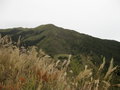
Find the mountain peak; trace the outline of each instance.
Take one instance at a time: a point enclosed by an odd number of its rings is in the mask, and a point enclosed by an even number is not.
[[[59,28],[53,24],[43,24],[45,25],[41,25],[35,28],[38,28],[36,29],[45,28]]]
[[[54,24],[45,24],[45,26],[56,27]]]

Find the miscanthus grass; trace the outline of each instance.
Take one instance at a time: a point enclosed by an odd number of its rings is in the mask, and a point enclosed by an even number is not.
[[[48,55],[46,55],[41,49],[38,53],[36,50],[36,46],[35,48],[34,46],[26,49],[23,47],[19,47],[20,43],[20,37],[17,42],[16,45],[13,45],[11,38],[7,36],[3,37],[0,36],[0,90],[109,90],[111,86],[112,87],[120,87],[120,84],[111,84],[110,81],[112,78],[112,73],[116,70],[117,66],[114,67],[113,64],[113,59],[111,60],[110,65],[107,72],[104,75],[100,72],[104,69],[105,65],[105,59],[103,59],[103,62],[99,67],[97,71],[98,72],[93,72],[93,70],[92,68],[88,68],[88,66],[86,65],[83,71],[79,71],[79,74],[76,76],[70,76],[69,77],[68,72],[71,72],[72,74],[72,70],[68,71],[69,66],[71,58],[71,56],[70,54],[68,60],[64,60],[63,62],[59,60],[57,61],[52,58]]]

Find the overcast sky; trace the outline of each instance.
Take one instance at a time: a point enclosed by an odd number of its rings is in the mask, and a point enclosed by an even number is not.
[[[38,26],[42,24],[46,24],[51,23],[61,27],[75,30],[79,32],[84,33],[97,37],[105,39],[112,39],[120,41],[120,0],[0,0],[0,28],[22,27],[34,27]]]

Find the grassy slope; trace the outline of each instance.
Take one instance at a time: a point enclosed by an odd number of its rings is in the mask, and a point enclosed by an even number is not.
[[[104,40],[97,38],[95,38],[91,36],[79,33],[75,31],[61,28],[59,27],[57,27],[51,24],[47,24],[49,25],[42,25],[38,27],[34,28],[17,28],[2,30],[0,30],[0,33],[3,35],[11,35],[13,39],[13,40],[17,41],[17,40],[19,36],[23,37],[21,39],[23,45],[25,46],[29,46],[36,45],[40,48],[41,48],[46,52],[51,55],[62,54],[72,54],[74,55],[82,53],[89,54],[94,56],[95,55],[100,56],[102,55],[108,58],[109,60],[112,56],[114,58],[117,64],[119,64],[120,57],[119,52],[120,54],[120,42],[109,40]]]

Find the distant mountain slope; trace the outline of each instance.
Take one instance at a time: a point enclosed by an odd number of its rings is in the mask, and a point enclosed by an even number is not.
[[[103,55],[104,56],[108,58],[109,58],[113,57],[115,60],[117,64],[119,64],[120,56],[120,42],[115,41],[111,40],[105,40],[97,38],[84,34],[79,33],[75,31],[61,28],[51,24],[46,24],[48,25],[42,25],[38,27],[34,28],[17,28],[0,30],[0,33],[3,35],[8,35],[12,36],[13,40],[16,41],[17,41],[18,37],[21,36],[21,41],[24,46],[29,46],[36,45],[40,48],[41,48],[46,52],[51,55],[62,54],[71,54],[75,55],[77,54],[84,53],[88,54],[93,53],[99,56]]]

